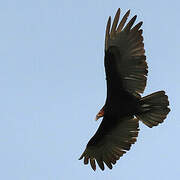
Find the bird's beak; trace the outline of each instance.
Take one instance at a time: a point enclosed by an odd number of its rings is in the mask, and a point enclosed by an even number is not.
[[[104,116],[104,106],[98,113],[96,116],[95,121],[96,121],[100,118]]]
[[[101,117],[97,114],[95,118],[95,122],[96,121]]]

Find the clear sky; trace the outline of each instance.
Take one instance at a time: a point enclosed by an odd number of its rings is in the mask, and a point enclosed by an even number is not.
[[[0,180],[7,180],[96,180],[161,180],[178,180],[180,176],[180,169],[179,165],[180,159],[180,145],[179,141],[180,135],[180,103],[179,99],[180,87],[180,54],[180,21],[179,0],[153,0],[149,1],[141,0],[86,0],[32,0],[28,1],[20,0],[7,0],[0,3],[0,121]],[[103,172],[98,168],[95,173],[89,166],[84,166],[82,161],[77,161],[88,141],[95,132],[100,123],[94,121],[94,117],[105,101],[106,90],[103,61],[104,55],[104,36],[106,23],[109,15],[113,16],[120,6],[123,13],[131,8],[131,17],[136,14],[138,15],[137,21],[143,21],[144,39],[149,70],[147,86],[144,95],[159,90],[165,90],[169,97],[171,111],[164,123],[152,129],[146,127],[141,123],[140,128],[141,130],[137,142],[128,153],[119,160],[112,170],[107,169]]]

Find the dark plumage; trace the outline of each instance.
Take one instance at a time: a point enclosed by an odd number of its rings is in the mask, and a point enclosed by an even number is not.
[[[96,133],[89,141],[85,150],[81,156],[80,159],[84,158],[84,164],[88,164],[89,160],[93,170],[96,170],[96,161],[101,169],[104,170],[104,162],[111,170],[114,163],[125,153],[129,150],[132,144],[134,144],[138,135],[139,127],[139,120],[141,121],[149,127],[157,126],[158,124],[163,122],[170,110],[168,107],[169,103],[164,91],[159,91],[145,97],[141,97],[140,93],[143,93],[146,85],[147,75],[148,72],[142,34],[142,29],[140,29],[142,22],[140,22],[133,27],[136,17],[135,16],[124,26],[129,15],[130,11],[126,12],[119,24],[120,9],[117,10],[113,23],[111,27],[111,17],[109,17],[106,29],[105,44],[105,58],[104,62],[106,74],[107,88],[107,96],[105,104],[96,117],[96,119],[103,117],[102,121]]]

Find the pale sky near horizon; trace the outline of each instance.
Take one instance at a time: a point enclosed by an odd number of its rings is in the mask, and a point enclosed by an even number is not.
[[[80,0],[33,0],[29,1],[17,0],[7,0],[0,3],[0,60],[0,90],[1,94],[0,107],[0,180],[7,180],[92,180],[133,180],[178,180],[180,176],[180,170],[179,166],[180,158],[179,154],[180,150],[179,136],[180,126],[180,103],[179,99],[180,85],[179,75],[180,55],[180,21],[179,0],[165,0],[153,1],[133,0],[126,1],[114,0],[110,1],[104,0],[91,0],[86,1]],[[146,53],[149,70],[147,84],[144,95],[160,90],[165,90],[169,97],[171,111],[163,124],[151,129],[140,123],[140,131],[138,139],[129,152],[124,155],[110,171],[107,167],[103,172],[98,167],[95,173],[89,166],[83,165],[83,161],[78,160],[88,141],[95,132],[101,122],[94,122],[95,115],[105,101],[106,90],[103,60],[104,56],[104,34],[108,16],[114,16],[120,6],[123,14],[130,8],[131,16],[138,15],[136,22],[143,21],[143,32]]]

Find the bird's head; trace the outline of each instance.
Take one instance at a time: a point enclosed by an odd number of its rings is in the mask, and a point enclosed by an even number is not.
[[[97,114],[95,119],[96,121],[100,118],[104,116],[104,105],[99,112]]]

